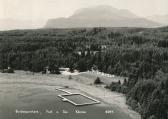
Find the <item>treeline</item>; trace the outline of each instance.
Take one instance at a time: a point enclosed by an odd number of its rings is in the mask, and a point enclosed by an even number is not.
[[[168,119],[168,74],[168,48],[167,44],[168,40],[168,27],[164,28],[152,29],[130,28],[106,28],[74,29],[66,29],[20,30],[8,31],[0,32],[0,69],[5,69],[9,66],[18,70],[28,70],[34,72],[39,72],[44,71],[45,67],[50,66],[64,67],[68,67],[71,69],[76,69],[80,71],[85,71],[93,68],[106,73],[128,77],[122,85],[121,82],[111,84],[106,87],[113,91],[117,91],[126,94],[127,98],[127,103],[135,110],[141,113],[143,119]],[[54,71],[58,74],[57,70]]]

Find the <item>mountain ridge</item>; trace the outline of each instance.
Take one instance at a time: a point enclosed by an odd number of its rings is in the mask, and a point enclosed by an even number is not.
[[[156,15],[148,16],[147,18],[148,20],[152,20],[156,22],[158,22],[162,24],[167,26],[168,24],[168,14],[164,15]]]
[[[83,27],[148,27],[157,27],[162,25],[158,23],[144,18],[139,17],[133,13],[128,10],[124,9],[118,9],[111,6],[94,6],[96,7],[92,7],[79,9],[72,14],[72,15],[67,18],[61,17],[63,18],[49,19],[47,22],[45,26],[45,28],[66,28]]]

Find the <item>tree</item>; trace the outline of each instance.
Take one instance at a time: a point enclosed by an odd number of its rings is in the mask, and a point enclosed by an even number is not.
[[[94,82],[94,84],[102,84],[102,83],[99,77],[98,76]]]
[[[51,74],[61,74],[61,73],[58,66],[56,65],[49,65],[49,70]]]
[[[127,86],[127,81],[125,77],[124,80],[123,85],[126,86]]]
[[[72,73],[74,73],[74,69],[72,65],[71,64],[69,71]]]
[[[158,119],[154,116],[156,115],[153,115],[148,118],[149,119]]]
[[[68,78],[70,81],[72,78],[72,76],[70,74]]]
[[[83,58],[79,60],[77,66],[78,70],[81,72],[88,70],[87,69],[86,60]]]
[[[118,84],[121,85],[121,81],[119,79]]]

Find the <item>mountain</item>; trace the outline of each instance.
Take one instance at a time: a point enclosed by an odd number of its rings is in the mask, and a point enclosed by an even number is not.
[[[95,7],[85,8],[77,10],[73,15],[67,18],[62,17],[64,18],[50,19],[48,20],[45,26],[45,28],[66,28],[83,27],[156,27],[160,26],[160,24],[156,22],[151,21],[144,18],[141,18],[137,16],[128,10],[124,9],[117,9],[110,6],[97,6]]]
[[[164,25],[168,25],[168,14],[166,15],[155,15],[147,17],[147,19],[160,23]]]

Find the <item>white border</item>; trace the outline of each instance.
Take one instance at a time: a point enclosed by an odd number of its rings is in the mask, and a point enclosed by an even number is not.
[[[79,93],[72,93],[68,91],[64,90],[60,88],[59,89],[55,89],[66,93],[68,94],[61,94],[57,96],[59,97],[63,100],[61,101],[66,101],[71,103],[72,104],[76,106],[80,106],[89,105],[98,104],[101,102],[93,98],[83,94]],[[78,104],[70,100],[63,96],[72,96],[73,95],[80,95],[93,101],[95,102],[87,103]]]

